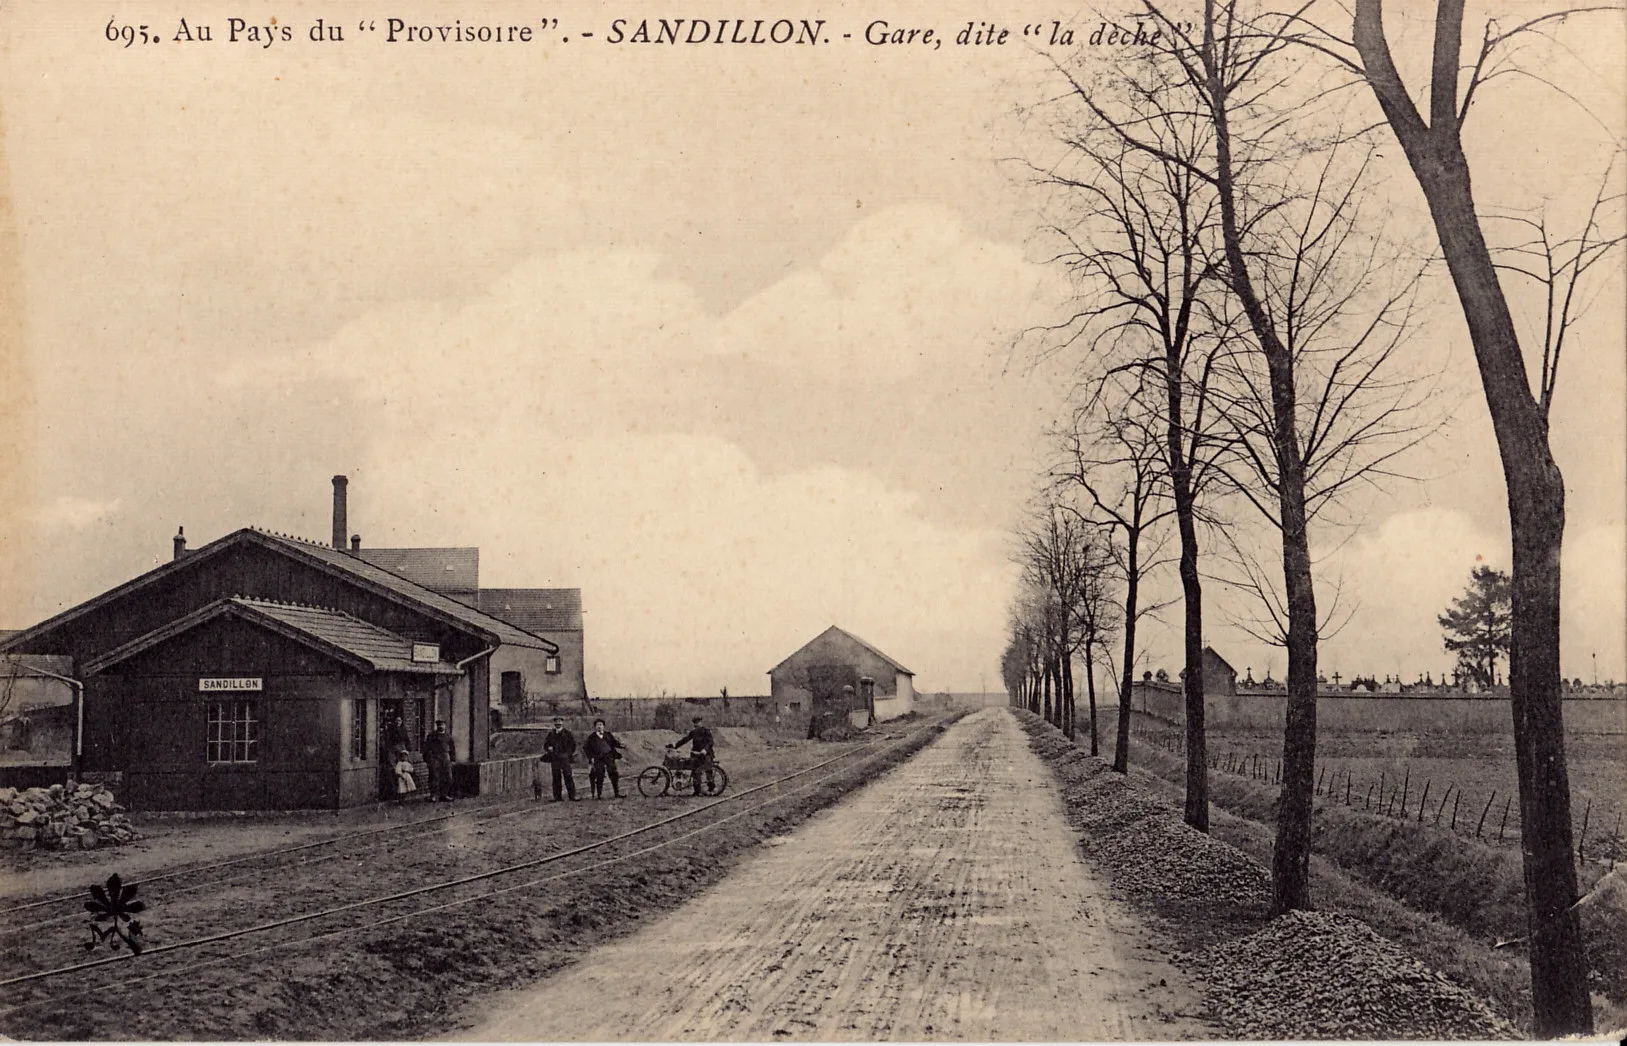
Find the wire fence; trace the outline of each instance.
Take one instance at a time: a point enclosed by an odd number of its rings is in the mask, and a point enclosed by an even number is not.
[[[1377,776],[1359,776],[1348,767],[1319,766],[1314,787],[1316,796],[1362,811],[1398,820],[1445,828],[1462,835],[1496,845],[1518,845],[1520,814],[1517,796],[1510,792],[1468,793],[1454,781],[1429,774],[1414,775],[1410,764],[1404,762],[1401,774],[1380,770]],[[1572,808],[1577,861],[1614,862],[1622,858],[1622,813],[1616,812],[1608,834],[1592,818],[1593,801],[1588,797],[1579,812]],[[1240,749],[1217,749],[1206,753],[1209,771],[1235,775],[1273,786],[1281,786],[1282,764],[1280,758]],[[1185,736],[1179,731],[1141,729],[1136,740],[1184,759],[1186,752]]]

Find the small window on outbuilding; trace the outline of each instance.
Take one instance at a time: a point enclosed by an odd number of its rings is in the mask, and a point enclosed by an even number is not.
[[[549,655],[545,660],[544,668],[547,674],[559,674],[561,671],[561,660],[558,655]]]
[[[367,736],[367,701],[363,699],[354,699],[352,703],[350,755],[353,760],[366,760],[368,751]]]

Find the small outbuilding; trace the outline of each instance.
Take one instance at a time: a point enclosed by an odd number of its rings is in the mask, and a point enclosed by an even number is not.
[[[85,663],[86,759],[92,765],[122,764],[127,804],[140,809],[251,809],[350,806],[391,794],[392,745],[416,751],[429,728],[437,684],[448,686],[463,674],[443,659],[437,644],[418,643],[338,610],[233,596],[213,602]]]
[[[859,728],[900,716],[913,710],[915,694],[913,672],[866,641],[833,625],[770,670],[771,696],[778,714],[788,720],[806,716],[814,727],[820,720],[841,717]]]

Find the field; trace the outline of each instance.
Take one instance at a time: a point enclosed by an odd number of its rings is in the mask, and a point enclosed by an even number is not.
[[[1505,803],[1515,784],[1510,746],[1493,739],[1390,735],[1328,735],[1318,739],[1319,796],[1313,821],[1313,897],[1349,911],[1493,1002],[1512,1021],[1529,1019],[1529,989],[1524,959],[1525,921],[1516,801],[1510,805],[1506,828],[1501,822]],[[1586,852],[1577,874],[1588,903],[1580,909],[1600,1026],[1616,1026],[1627,1012],[1627,897],[1609,856],[1623,847],[1616,819],[1621,809],[1627,739],[1595,735],[1576,738],[1567,750],[1572,774],[1577,835]],[[1280,739],[1259,735],[1210,735],[1212,832],[1269,865],[1274,827]],[[1161,777],[1172,799],[1181,795],[1185,756],[1171,726],[1138,717],[1131,762]],[[1101,716],[1103,755],[1111,757],[1113,714]],[[1454,832],[1451,811],[1458,788],[1464,789]],[[1584,816],[1591,820],[1585,841],[1580,831]]]
[[[1512,740],[1503,737],[1430,734],[1375,733],[1322,735],[1318,739],[1317,766],[1322,791],[1361,809],[1385,810],[1398,816],[1404,803],[1410,818],[1440,825],[1496,845],[1518,847],[1520,815]],[[1627,810],[1627,736],[1591,734],[1566,739],[1573,807],[1573,835],[1588,860],[1620,860],[1627,849],[1622,816]],[[1261,774],[1274,781],[1281,755],[1281,735],[1210,733],[1208,750],[1220,769],[1241,767],[1244,774]],[[1180,750],[1174,728],[1139,720],[1140,739]],[[1111,741],[1107,726],[1104,718],[1103,739]]]

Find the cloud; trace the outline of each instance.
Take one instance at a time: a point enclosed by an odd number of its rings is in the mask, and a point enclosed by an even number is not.
[[[100,500],[74,496],[59,496],[50,502],[35,509],[31,515],[34,523],[43,529],[64,526],[77,530],[85,530],[97,523],[111,523],[123,506],[123,499]]]
[[[1000,632],[1011,581],[998,534],[943,527],[915,516],[913,495],[888,488],[863,474],[832,467],[767,478],[732,444],[703,436],[663,435],[548,439],[513,425],[493,430],[474,454],[438,440],[426,440],[415,457],[382,456],[352,481],[370,506],[356,526],[365,532],[373,519],[388,526],[384,540],[453,539],[481,544],[483,583],[491,585],[580,585],[585,591],[590,686],[595,693],[712,692],[726,684],[735,693],[763,692],[766,669],[832,622],[852,628],[921,673],[923,682],[975,678]]]
[[[145,438],[111,443],[103,457],[110,485],[137,508],[125,544],[57,563],[93,578],[40,577],[44,589],[92,593],[133,574],[131,555],[162,556],[179,521],[196,543],[248,522],[308,535],[326,535],[326,478],[337,471],[351,475],[351,526],[370,545],[480,544],[486,584],[582,586],[589,611],[590,684],[596,692],[762,690],[766,669],[833,622],[853,629],[918,671],[922,685],[959,685],[993,672],[1013,583],[998,525],[933,510],[943,490],[998,487],[966,463],[1019,457],[1029,432],[1010,425],[1014,411],[988,410],[995,432],[952,404],[999,393],[988,379],[1008,322],[1049,285],[1016,251],[974,238],[943,208],[908,207],[860,220],[817,265],[791,274],[719,317],[650,250],[599,249],[530,256],[463,301],[405,299],[372,310],[322,339],[289,351],[215,359],[179,345],[138,373],[119,373],[124,429]],[[85,397],[100,404],[116,393],[91,375]]]
[[[1037,323],[1035,308],[1060,301],[1063,292],[1053,269],[1025,261],[1018,249],[969,237],[956,214],[938,206],[898,207],[856,224],[815,268],[785,279],[745,302],[724,321],[714,351],[760,360],[799,378],[899,382],[934,366],[986,370],[990,342],[1010,333],[1014,315]]]

